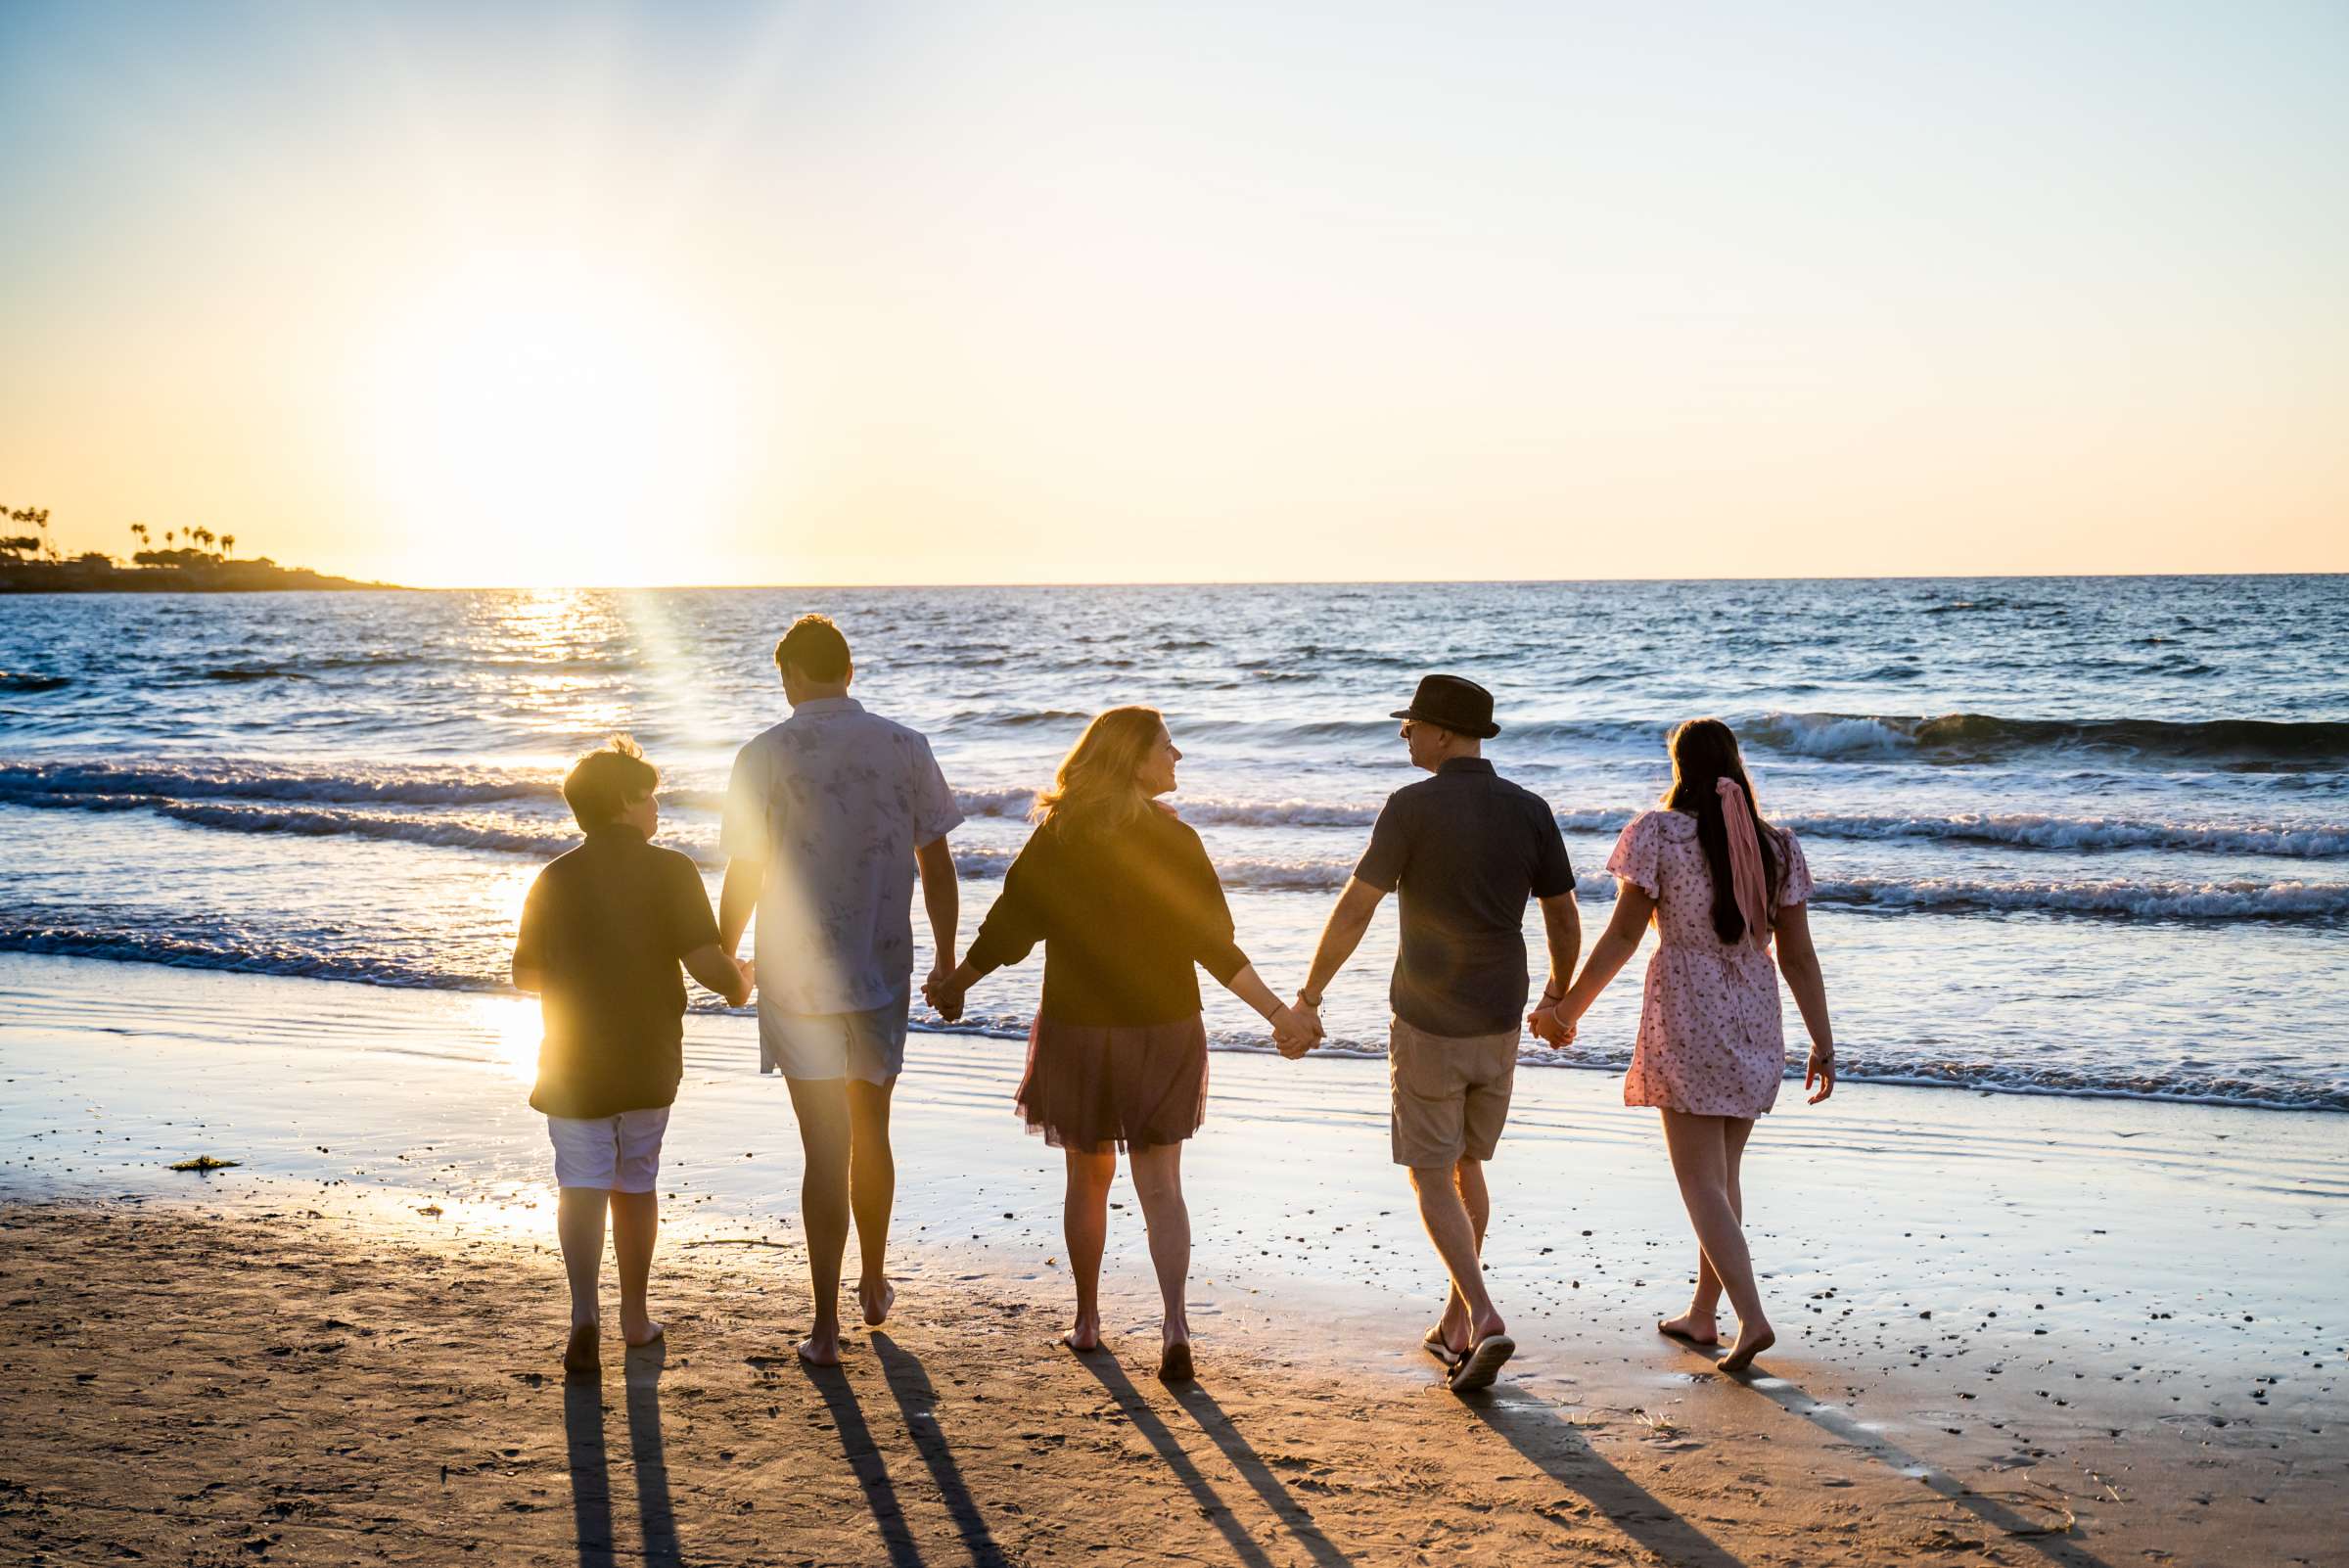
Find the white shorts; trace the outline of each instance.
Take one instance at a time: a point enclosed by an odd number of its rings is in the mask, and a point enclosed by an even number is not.
[[[601,1119],[547,1118],[549,1136],[554,1148],[556,1179],[558,1186],[643,1193],[656,1190],[662,1144],[670,1108],[635,1109]]]
[[[880,1085],[892,1082],[902,1070],[908,1029],[909,995],[872,1009],[835,1014],[791,1014],[760,1007],[761,1074],[779,1072],[791,1080],[813,1081],[852,1078]]]

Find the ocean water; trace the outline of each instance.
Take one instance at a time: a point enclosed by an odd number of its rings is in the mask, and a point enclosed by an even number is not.
[[[614,729],[632,732],[666,772],[664,838],[715,870],[716,803],[735,747],[787,712],[768,657],[776,634],[804,610],[834,614],[854,643],[864,702],[928,733],[972,820],[955,837],[968,939],[1025,832],[1024,811],[1090,713],[1123,702],[1160,706],[1185,755],[1176,806],[1204,836],[1229,889],[1242,942],[1276,988],[1291,992],[1383,797],[1413,777],[1388,714],[1430,669],[1469,674],[1495,690],[1503,733],[1487,754],[1557,811],[1593,937],[1613,896],[1602,866],[1616,832],[1667,783],[1663,734],[1678,718],[1713,713],[1739,730],[1766,813],[1802,834],[1819,886],[1813,912],[1848,1079],[2349,1111],[2349,577],[1338,585],[1328,586],[491,591],[223,596],[27,596],[0,599],[0,949],[460,991],[500,990],[516,913],[535,867],[577,839],[555,786],[567,761]],[[1391,911],[1330,994],[1331,1051],[1381,1049]],[[1571,1052],[1526,1047],[1528,1064],[1618,1071],[1629,1055],[1642,956],[1593,1011]],[[1023,1038],[1040,964],[986,981],[963,1032]],[[1210,1032],[1222,1049],[1267,1048],[1255,1018],[1210,986]]]

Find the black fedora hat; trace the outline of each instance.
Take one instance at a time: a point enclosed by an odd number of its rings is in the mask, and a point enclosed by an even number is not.
[[[1430,723],[1475,738],[1491,738],[1499,734],[1499,727],[1492,721],[1493,700],[1489,690],[1465,678],[1444,674],[1431,674],[1420,679],[1409,707],[1393,713],[1390,716]]]

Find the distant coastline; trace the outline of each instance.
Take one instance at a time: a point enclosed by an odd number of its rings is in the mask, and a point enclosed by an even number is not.
[[[106,560],[0,561],[0,593],[94,593],[171,592],[225,593],[284,590],[371,590],[411,591],[398,584],[349,579],[302,568],[281,566],[266,558],[231,559],[204,557],[187,561],[124,567]]]

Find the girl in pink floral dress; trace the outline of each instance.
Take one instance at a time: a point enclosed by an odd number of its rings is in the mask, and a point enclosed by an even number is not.
[[[1720,1363],[1725,1372],[1741,1372],[1774,1338],[1760,1302],[1741,1223],[1740,1162],[1754,1120],[1773,1107],[1785,1064],[1777,976],[1783,971],[1813,1039],[1804,1082],[1815,1104],[1833,1090],[1834,1051],[1820,970],[1806,922],[1812,878],[1795,837],[1761,818],[1732,732],[1718,719],[1683,722],[1668,740],[1676,775],[1661,809],[1641,813],[1626,827],[1606,866],[1620,880],[1618,900],[1608,928],[1563,999],[1546,993],[1528,1024],[1549,1044],[1567,1044],[1581,1016],[1633,955],[1652,919],[1661,940],[1648,967],[1634,1058],[1625,1078],[1625,1104],[1659,1108],[1673,1166],[1701,1249],[1697,1285],[1686,1313],[1657,1325],[1667,1334],[1701,1347],[1719,1344],[1716,1311],[1725,1289],[1739,1319],[1738,1341]]]

